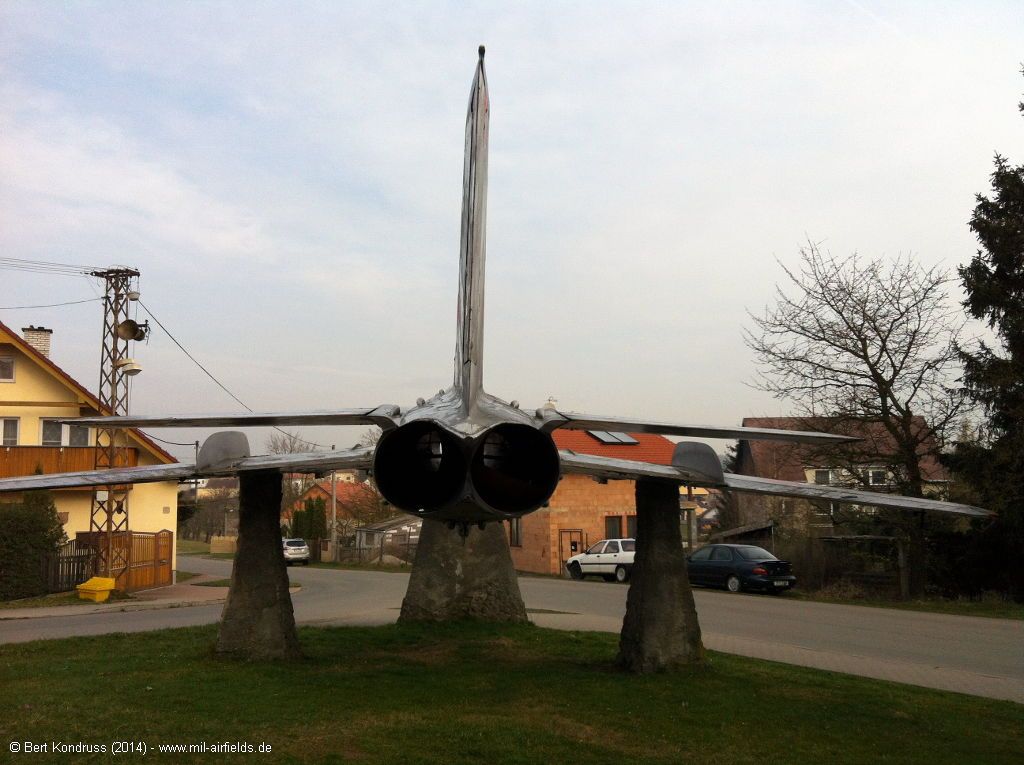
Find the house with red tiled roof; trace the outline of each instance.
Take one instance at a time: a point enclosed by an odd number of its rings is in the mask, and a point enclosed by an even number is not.
[[[894,438],[881,422],[847,420],[840,422],[824,417],[749,417],[742,420],[744,427],[830,432],[857,437],[860,441],[840,446],[828,446],[761,440],[742,440],[738,441],[736,473],[766,478],[888,491],[896,491],[901,471]],[[741,525],[773,522],[777,531],[798,531],[806,537],[833,534],[834,508],[825,504],[790,498],[743,495],[735,495]],[[923,417],[914,417],[913,426],[921,436],[918,461],[927,493],[942,495],[950,476],[937,458],[936,440]]]
[[[350,535],[356,526],[366,523],[380,522],[394,514],[389,509],[382,505],[380,496],[370,483],[357,480],[354,473],[347,471],[338,471],[333,483],[336,512],[340,538]],[[303,509],[307,501],[323,500],[327,513],[328,524],[330,524],[332,508],[331,491],[333,481],[328,477],[315,481],[300,497],[295,503],[282,514],[282,523],[290,523],[293,511]]]
[[[52,330],[34,326],[23,329],[24,337],[0,322],[0,478],[30,475],[35,472],[52,473],[92,470],[95,466],[95,429],[60,423],[59,418],[110,414],[94,395],[49,358]],[[171,566],[175,562],[176,542],[173,537],[177,524],[177,481],[133,485],[129,495],[129,528],[135,532],[172,531]],[[87,488],[55,490],[54,500],[66,534],[72,539],[80,532],[89,532],[93,492]],[[128,441],[127,457],[129,467],[175,463],[176,459],[138,429],[125,429]],[[19,501],[20,495],[7,495],[4,501]]]
[[[514,566],[519,571],[558,575],[563,574],[566,560],[601,539],[636,536],[635,482],[627,480],[600,482],[584,475],[564,475],[547,506],[506,524]],[[598,431],[554,430],[552,436],[559,450],[659,464],[670,464],[675,444],[661,435],[637,433],[629,434]],[[708,493],[695,488],[690,496],[681,500],[683,508],[695,507]],[[693,535],[683,532],[684,540]]]

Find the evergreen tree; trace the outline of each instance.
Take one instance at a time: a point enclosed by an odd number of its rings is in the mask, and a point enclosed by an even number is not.
[[[1006,587],[1017,602],[1024,602],[1024,568],[1019,564],[1024,550],[1024,165],[1012,166],[1005,157],[996,154],[991,196],[977,195],[977,205],[969,224],[982,246],[969,264],[958,269],[967,295],[964,306],[972,316],[985,321],[996,336],[997,348],[983,342],[973,349],[961,349],[965,386],[970,396],[985,409],[987,437],[972,442],[959,444],[950,461],[953,468],[977,491],[976,502],[999,514],[991,528],[978,531],[978,544],[987,552],[989,570],[998,573],[992,585]],[[1018,106],[1024,114],[1024,102]]]

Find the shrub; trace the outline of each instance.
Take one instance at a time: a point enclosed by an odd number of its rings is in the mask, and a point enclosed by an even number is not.
[[[47,491],[25,492],[21,504],[0,504],[0,601],[33,596],[46,593],[46,584],[43,572],[43,562],[46,554],[55,551],[65,537],[51,494]]]

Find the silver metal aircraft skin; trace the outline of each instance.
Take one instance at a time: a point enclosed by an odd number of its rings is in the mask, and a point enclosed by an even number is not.
[[[251,456],[243,433],[217,432],[204,443],[196,463],[32,476],[0,480],[0,492],[187,479],[270,470],[322,473],[338,469],[370,470],[383,496],[402,511],[459,525],[464,532],[470,524],[515,518],[545,505],[565,472],[589,475],[598,480],[651,478],[712,488],[968,515],[987,515],[984,509],[941,501],[726,474],[710,446],[696,442],[682,442],[676,446],[672,465],[659,465],[558,451],[550,434],[557,428],[652,433],[685,437],[763,439],[811,443],[839,443],[857,439],[820,433],[752,428],[688,425],[564,412],[546,408],[529,413],[484,391],[482,374],[489,99],[481,46],[470,97],[466,126],[457,337],[453,386],[404,411],[395,405],[300,413],[101,417],[66,420],[80,425],[132,427],[216,427],[336,425],[378,425],[383,432],[377,446],[340,451],[260,456]]]

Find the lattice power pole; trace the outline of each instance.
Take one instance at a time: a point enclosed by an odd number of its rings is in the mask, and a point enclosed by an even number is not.
[[[128,388],[126,376],[139,369],[128,356],[128,341],[144,338],[145,330],[130,320],[128,315],[129,303],[139,298],[132,285],[137,286],[139,271],[126,268],[113,268],[108,270],[92,272],[90,275],[105,279],[104,316],[98,397],[102,414],[126,415],[128,407]],[[129,524],[128,499],[130,486],[109,486],[93,491],[90,536],[98,542],[97,574],[118,580],[127,573],[131,562],[131,546],[128,538]],[[132,466],[126,431],[119,428],[97,427],[96,434],[95,465],[96,470]],[[118,581],[119,588],[124,584]]]

